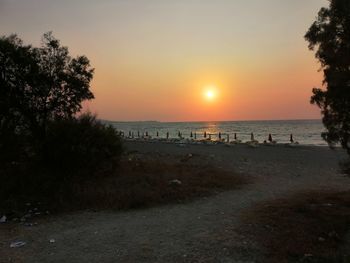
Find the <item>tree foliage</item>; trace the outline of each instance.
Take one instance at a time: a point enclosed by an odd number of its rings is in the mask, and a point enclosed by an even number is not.
[[[327,88],[324,90],[315,87],[310,102],[320,107],[323,117],[323,122],[327,130],[322,135],[325,140],[332,146],[339,142],[347,151],[350,155],[350,0],[330,0],[329,7],[321,8],[315,21],[311,26],[305,36],[305,38],[309,43],[309,50],[316,50],[316,58],[320,61],[324,74],[323,84]]]
[[[25,45],[21,39],[15,35],[0,37],[0,209],[8,204],[13,208],[19,206],[25,200],[44,200],[58,204],[64,195],[71,191],[71,186],[78,182],[97,176],[114,172],[122,151],[121,138],[113,127],[105,125],[90,114],[76,114],[81,110],[83,101],[93,99],[93,93],[89,90],[94,71],[91,67],[89,61],[85,56],[71,57],[67,47],[61,46],[59,41],[50,32],[43,35],[40,47]]]
[[[71,118],[82,108],[81,103],[85,100],[89,100],[94,97],[90,89],[90,82],[92,79],[94,70],[90,67],[89,60],[84,56],[79,56],[73,59],[69,55],[68,48],[60,45],[60,41],[53,37],[52,32],[43,34],[41,47],[35,48],[29,45],[23,45],[22,40],[15,35],[0,38],[0,122],[2,130],[14,130],[17,132],[24,130],[28,131],[32,136],[39,138],[45,136],[48,121],[59,118]]]

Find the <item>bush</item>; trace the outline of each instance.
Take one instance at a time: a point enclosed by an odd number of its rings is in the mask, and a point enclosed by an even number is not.
[[[122,151],[122,147],[120,138],[115,129],[111,126],[106,126],[96,119],[96,117],[90,114],[82,114],[79,118],[75,118],[66,120],[57,120],[49,123],[43,150],[45,154],[43,157],[45,167],[60,173],[60,176],[90,176],[111,171],[118,162]]]
[[[113,127],[104,125],[91,114],[84,114],[77,118],[64,119],[51,121],[48,124],[46,134],[39,143],[31,141],[27,137],[30,153],[26,155],[20,161],[2,162],[0,168],[0,210],[6,210],[20,209],[25,202],[43,201],[47,203],[56,204],[64,201],[65,197],[69,199],[73,190],[73,185],[79,184],[91,177],[95,177],[114,172],[122,152],[122,145],[121,140],[117,132]]]

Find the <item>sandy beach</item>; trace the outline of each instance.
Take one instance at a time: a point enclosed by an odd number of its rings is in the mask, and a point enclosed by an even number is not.
[[[245,223],[240,215],[253,206],[267,200],[272,200],[307,190],[350,190],[350,179],[340,172],[338,163],[347,157],[342,149],[331,150],[327,147],[273,145],[252,147],[246,144],[230,146],[222,145],[191,145],[160,142],[126,142],[125,147],[129,155],[136,154],[153,159],[172,158],[191,155],[196,156],[188,162],[201,162],[238,173],[250,179],[250,183],[237,190],[223,192],[187,203],[166,205],[150,208],[116,212],[108,211],[97,212],[85,211],[39,219],[38,226],[28,227],[15,223],[0,225],[0,262],[260,262],[262,251],[258,244],[244,233]],[[26,245],[20,248],[10,248],[10,243],[16,240],[26,241]],[[55,240],[50,244],[50,239]]]

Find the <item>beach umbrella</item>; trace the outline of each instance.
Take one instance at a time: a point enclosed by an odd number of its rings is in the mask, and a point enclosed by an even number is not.
[[[293,135],[294,134],[290,134],[290,142],[293,143],[294,142]]]
[[[148,132],[146,130],[146,137],[148,137]]]
[[[179,130],[178,135],[178,137],[181,138],[181,134]]]
[[[193,134],[191,130],[190,137],[191,139],[193,136]]]
[[[204,133],[204,138],[208,137],[207,136],[206,130]]]
[[[254,135],[255,134],[251,133],[251,141],[254,141]]]
[[[166,134],[167,140],[169,137],[169,132],[167,132]]]
[[[268,141],[271,142],[272,142],[272,136],[273,135],[269,134]]]
[[[159,132],[157,130],[156,136],[159,137]]]

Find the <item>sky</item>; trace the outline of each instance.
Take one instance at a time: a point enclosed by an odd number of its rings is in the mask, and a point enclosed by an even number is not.
[[[54,36],[60,40],[62,45],[68,46],[72,56],[86,55],[95,69],[94,79],[91,84],[95,99],[84,104],[84,109],[97,114],[102,119],[125,121],[149,120],[166,121],[202,121],[245,120],[300,119],[317,119],[321,116],[318,107],[309,104],[312,87],[322,87],[322,73],[313,52],[308,50],[307,43],[303,37],[322,6],[327,6],[328,1],[322,0],[120,0],[0,0],[0,36],[15,33],[27,44],[39,45],[42,34],[48,31],[53,31]]]

